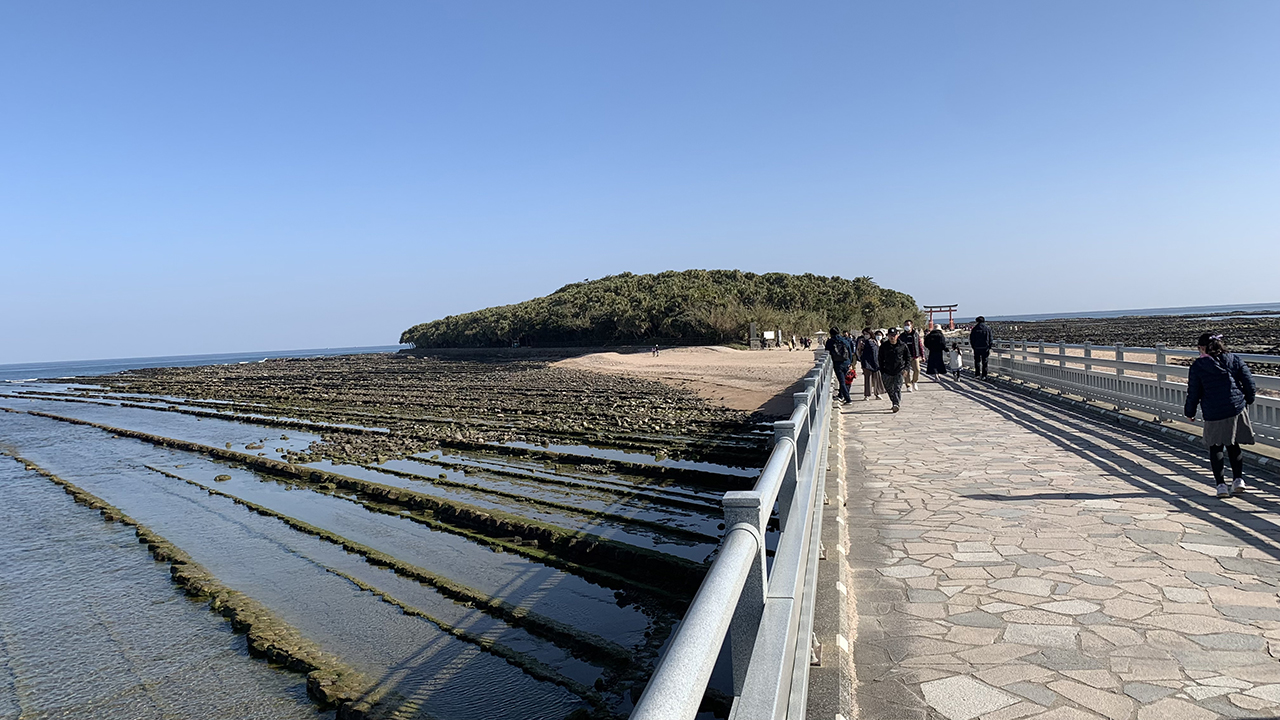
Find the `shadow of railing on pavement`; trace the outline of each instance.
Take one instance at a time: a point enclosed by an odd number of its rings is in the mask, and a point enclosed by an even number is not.
[[[1148,497],[1164,500],[1178,509],[1202,520],[1269,556],[1280,560],[1280,524],[1259,516],[1264,514],[1280,518],[1280,498],[1256,484],[1259,476],[1274,484],[1275,477],[1251,469],[1252,491],[1235,497],[1232,501],[1248,503],[1247,509],[1223,501],[1206,492],[1207,483],[1156,472],[1155,468],[1183,473],[1198,471],[1202,477],[1208,476],[1208,458],[1187,446],[1121,427],[1100,426],[1095,419],[1082,416],[1071,410],[1028,398],[1018,398],[1016,402],[964,384],[948,382],[950,389],[1091,464],[1124,481],[1148,492],[1107,494],[1060,492],[1005,496],[988,493],[964,497],[1007,501],[1046,499],[1107,499]],[[1023,414],[1030,407],[1052,422],[1033,422]],[[1226,566],[1251,562],[1237,558],[1217,558]],[[1136,455],[1138,460],[1119,455],[1117,449]]]

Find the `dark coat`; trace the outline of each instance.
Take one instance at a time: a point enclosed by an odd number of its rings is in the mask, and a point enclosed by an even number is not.
[[[1247,405],[1254,402],[1256,391],[1255,385],[1247,365],[1237,356],[1231,353],[1224,353],[1216,358],[1202,357],[1196,360],[1189,369],[1187,392],[1184,414],[1193,418],[1199,405],[1205,421],[1228,419],[1240,414]]]
[[[941,330],[933,330],[924,337],[924,344],[928,352],[926,372],[930,374],[947,373],[945,357],[946,345],[946,339]]]
[[[878,353],[878,346],[873,339],[868,339],[863,341],[860,356],[861,364],[865,372],[879,372]]]
[[[919,358],[923,356],[923,347],[920,334],[918,330],[913,328],[910,332],[905,331],[899,334],[899,343],[907,344],[909,352],[911,358]]]
[[[846,369],[853,362],[853,352],[850,343],[841,336],[829,337],[825,344],[826,351],[831,355],[833,363],[836,367]],[[837,357],[836,350],[841,350],[843,354],[843,360]]]
[[[992,332],[985,323],[979,323],[970,331],[970,344],[973,350],[978,351],[988,351],[992,349],[994,345],[994,336]]]
[[[892,375],[900,373],[910,364],[911,355],[907,345],[903,343],[900,336],[896,344],[886,339],[879,348],[879,358],[880,371],[886,375]]]

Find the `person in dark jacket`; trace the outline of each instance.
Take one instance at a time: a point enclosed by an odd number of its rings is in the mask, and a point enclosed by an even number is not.
[[[880,367],[881,378],[892,404],[892,412],[896,413],[900,410],[903,373],[909,368],[912,359],[907,345],[901,341],[898,328],[893,328],[888,331],[888,339],[880,346],[878,358]]]
[[[909,392],[914,392],[918,383],[920,374],[920,363],[924,353],[924,348],[920,334],[914,327],[912,320],[906,319],[898,341],[907,346],[910,357],[909,365],[904,371],[903,379],[905,388]]]
[[[880,394],[884,392],[884,387],[881,380],[878,361],[878,343],[874,340],[871,327],[863,328],[860,344],[859,359],[864,372],[864,401],[870,400],[873,394],[876,400],[880,400]]]
[[[974,373],[975,377],[987,378],[988,362],[990,352],[994,345],[994,335],[985,323],[985,317],[977,316],[975,325],[970,332],[970,343],[973,353]]]
[[[846,379],[846,375],[851,365],[853,358],[853,352],[851,346],[842,336],[840,332],[836,327],[831,327],[830,336],[825,344],[825,349],[832,359],[833,367],[839,386],[839,398],[846,404],[851,402]]]
[[[1247,365],[1238,357],[1226,351],[1222,336],[1205,333],[1196,341],[1201,355],[1189,369],[1184,414],[1194,423],[1197,407],[1201,410],[1204,421],[1203,441],[1209,450],[1211,467],[1217,484],[1217,497],[1225,497],[1248,489],[1242,477],[1243,465],[1240,444],[1255,444],[1254,434],[1246,408],[1255,401],[1256,388]],[[1228,489],[1224,476],[1225,467],[1224,448],[1229,459],[1234,483]]]
[[[928,353],[926,371],[936,382],[939,373],[945,375],[947,371],[945,355],[947,349],[945,336],[940,328],[935,328],[926,335],[923,342]]]

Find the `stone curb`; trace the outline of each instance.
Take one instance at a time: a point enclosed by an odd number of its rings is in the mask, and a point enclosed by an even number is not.
[[[817,720],[839,720],[854,717],[854,675],[852,667],[852,644],[856,636],[851,615],[854,602],[848,565],[845,561],[848,544],[847,517],[845,502],[848,492],[843,421],[838,407],[835,407],[829,434],[829,463],[824,488],[829,504],[823,508],[823,527],[821,541],[826,554],[819,564],[817,607],[815,612],[814,631],[821,645],[820,664],[811,668],[806,715]]]

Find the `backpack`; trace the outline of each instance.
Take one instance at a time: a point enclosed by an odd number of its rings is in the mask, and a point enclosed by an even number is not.
[[[833,362],[837,364],[848,362],[848,358],[849,350],[848,346],[842,338],[832,338],[834,341],[830,350]]]

